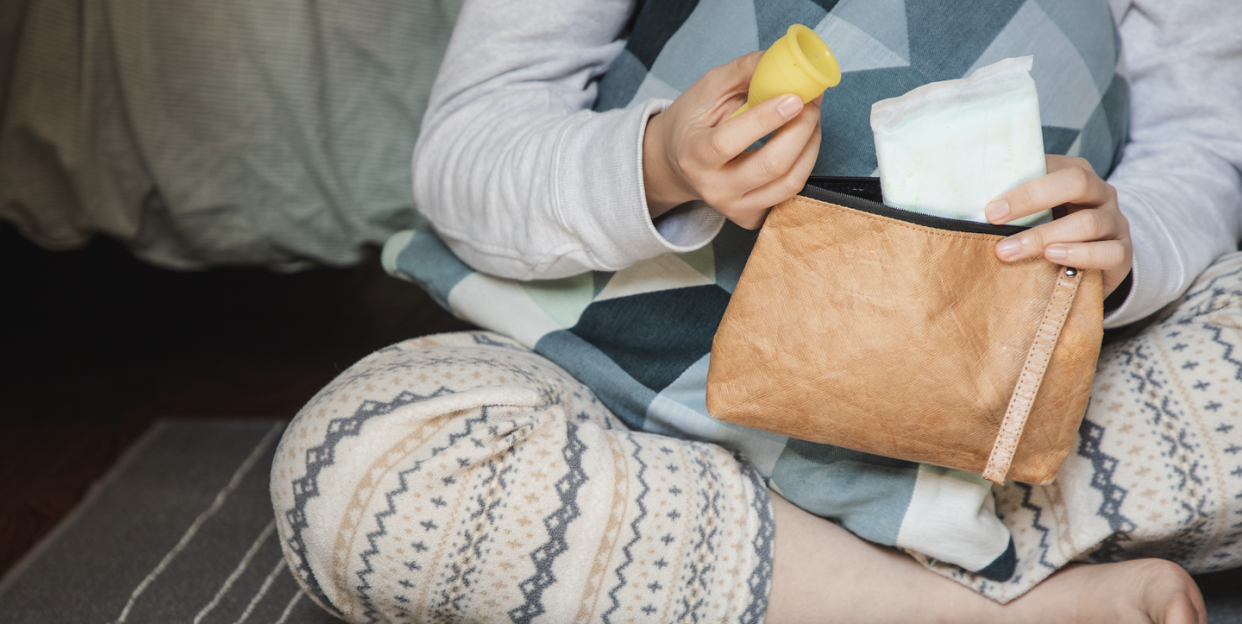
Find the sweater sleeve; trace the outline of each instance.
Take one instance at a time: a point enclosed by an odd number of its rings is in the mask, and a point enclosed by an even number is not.
[[[1156,0],[1113,0],[1112,5],[1121,30],[1124,58],[1131,75],[1130,136],[1121,161],[1108,180],[1116,187],[1121,210],[1129,220],[1134,247],[1131,292],[1125,301],[1105,318],[1105,327],[1121,326],[1150,315],[1185,292],[1199,273],[1220,255],[1235,250],[1242,233],[1242,69],[1242,39],[1236,30],[1242,22],[1242,4],[1233,0],[1195,0],[1173,3]]]
[[[556,278],[592,270],[615,270],[669,251],[691,251],[707,244],[723,226],[723,218],[705,205],[688,206],[653,223],[648,213],[642,177],[642,141],[647,119],[667,106],[668,100],[650,100],[628,108],[600,113],[589,110],[596,98],[596,81],[624,49],[623,31],[633,9],[630,0],[470,0],[464,5],[436,81],[412,162],[415,202],[445,242],[465,262],[480,271],[516,279]]]

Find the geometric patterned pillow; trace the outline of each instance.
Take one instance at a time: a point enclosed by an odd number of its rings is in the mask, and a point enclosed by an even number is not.
[[[667,254],[611,274],[595,272],[557,280],[522,282],[497,278],[469,269],[431,232],[409,231],[393,236],[384,248],[383,262],[389,273],[419,284],[447,309],[478,326],[510,336],[561,366],[593,390],[597,397],[632,429],[712,442],[742,451],[772,488],[806,510],[835,520],[858,535],[878,543],[909,548],[1002,581],[1011,576],[1015,562],[1009,533],[994,515],[990,484],[976,475],[797,440],[713,419],[706,410],[705,390],[712,338],[742,269],[736,262],[753,243],[754,233],[729,224],[711,245],[690,254]]]
[[[742,450],[774,489],[804,509],[832,519],[862,537],[878,543],[909,548],[999,581],[1009,578],[1015,569],[1013,542],[995,514],[989,483],[974,475],[791,439],[711,419],[705,407],[706,374],[713,335],[751,250],[756,234],[728,224],[710,245],[692,253],[663,255],[616,272],[594,272],[557,280],[520,282],[483,275],[462,264],[432,232],[402,232],[384,246],[384,263],[390,273],[418,283],[457,316],[516,339],[561,366],[589,386],[608,407],[634,429],[705,440]],[[823,134],[815,175],[870,176],[877,170],[869,119],[871,104],[933,81],[960,78],[985,65],[1014,56],[1033,55],[1046,152],[1084,156],[1105,177],[1118,159],[1125,135],[1128,89],[1119,71],[1119,43],[1110,10],[1104,0],[996,0],[985,3],[950,3],[909,0],[667,0],[643,3],[627,37],[627,46],[598,85],[597,111],[629,106],[653,97],[675,98],[709,69],[748,52],[770,46],[793,22],[809,25],[831,46],[842,68],[841,84],[825,94],[821,117]]]

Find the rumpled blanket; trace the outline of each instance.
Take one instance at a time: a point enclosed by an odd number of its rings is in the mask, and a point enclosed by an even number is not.
[[[365,245],[379,245],[395,231],[424,224],[411,200],[409,162],[429,92],[454,23],[460,0],[349,3],[288,0],[250,2],[14,0],[0,5],[0,219],[14,223],[24,236],[49,249],[74,249],[99,232],[123,241],[142,259],[171,268],[199,268],[215,265],[256,265],[289,270],[318,265],[344,265],[358,261]]]

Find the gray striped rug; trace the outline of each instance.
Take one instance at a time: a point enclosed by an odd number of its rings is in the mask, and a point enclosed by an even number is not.
[[[103,480],[96,484],[79,507],[12,570],[0,584],[0,623],[81,623],[324,624],[341,622],[322,611],[302,592],[284,563],[275,529],[268,490],[269,467],[285,421],[267,420],[190,421],[159,421]]]
[[[283,561],[275,532],[268,490],[268,476],[273,454],[286,421],[252,420],[172,420],[157,422],[61,524],[0,581],[0,623],[47,623],[338,624],[342,622],[320,609],[302,592]],[[1212,624],[1242,623],[1241,569],[1204,578]]]

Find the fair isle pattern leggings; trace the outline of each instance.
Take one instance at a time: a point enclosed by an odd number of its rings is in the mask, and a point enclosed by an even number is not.
[[[308,594],[326,608],[353,622],[590,622],[762,621],[771,577],[774,528],[767,491],[751,464],[722,447],[628,430],[581,384],[543,357],[493,333],[474,332],[418,338],[384,349],[356,363],[316,396],[289,426],[272,469],[272,496],[286,557]],[[1012,534],[1018,563],[1014,577],[1001,584],[911,552],[921,563],[1002,603],[1014,599],[1070,561],[1105,561],[1152,556],[1170,559],[1197,573],[1242,566],[1242,252],[1218,258],[1181,299],[1139,332],[1104,347],[1080,436],[1052,484],[1035,487],[1016,483],[994,488],[996,511]]]
[[[431,336],[403,342],[365,357],[321,391],[299,414],[283,438],[272,470],[273,496],[279,530],[289,563],[311,598],[352,622],[446,622],[450,621],[585,622],[763,621],[769,588],[774,530],[768,494],[758,474],[745,460],[719,446],[630,431],[592,396],[589,390],[549,361],[496,334],[477,332]]]

